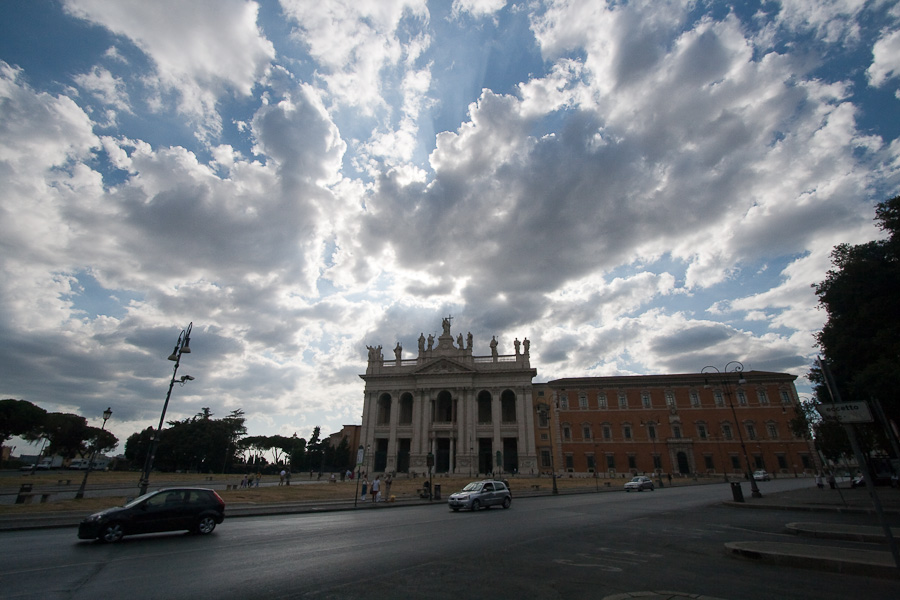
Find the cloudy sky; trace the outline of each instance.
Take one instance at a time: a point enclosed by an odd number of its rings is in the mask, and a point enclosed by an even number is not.
[[[475,354],[488,354],[491,335],[511,354],[513,339],[528,337],[538,382],[560,377],[692,372],[740,359],[747,369],[777,370],[804,377],[816,352],[813,335],[825,321],[811,286],[825,277],[833,245],[876,239],[873,206],[897,194],[900,180],[900,4],[885,0],[793,0],[754,2],[463,0],[210,0],[47,0],[3,3],[0,38],[0,395],[86,416],[97,427],[107,405],[114,410],[108,426],[121,439],[158,421],[173,365],[166,360],[181,330],[193,321],[192,350],[178,371],[197,379],[174,390],[167,417],[181,420],[209,407],[218,418],[243,408],[250,435],[328,433],[361,420],[366,345],[401,346],[412,359],[419,333],[440,333],[440,317],[453,314],[453,334],[473,332]]]

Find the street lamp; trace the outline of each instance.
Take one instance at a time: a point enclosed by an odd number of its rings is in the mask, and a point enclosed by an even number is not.
[[[192,326],[192,321],[186,329],[181,331],[173,351],[167,359],[175,362],[173,372],[161,415],[158,427],[151,435],[150,446],[147,454],[141,479],[139,483],[141,496],[146,494],[149,483],[149,478],[164,421],[167,408],[176,379],[176,375],[179,367],[182,354],[192,353],[189,345]],[[187,381],[195,380],[191,375],[184,375],[178,380],[182,385]]]
[[[79,489],[75,496],[75,499],[83,499],[88,477],[92,469],[97,450],[97,445],[98,441],[94,442],[87,469]],[[101,432],[104,431],[106,422],[110,418],[112,413],[111,408],[108,408],[102,413],[103,421],[101,428]]]
[[[714,366],[706,366],[701,371],[702,374],[708,373],[707,369],[713,371],[721,378],[720,382],[724,389],[732,412],[748,471],[747,472],[750,482],[752,497],[761,499],[762,495],[753,476],[753,472],[741,430],[741,425],[738,419],[731,392],[729,378],[729,373],[737,374],[737,384],[744,384],[746,381],[742,374],[744,366],[740,361],[731,361],[727,363],[722,371]],[[706,379],[705,387],[710,388],[709,380]]]
[[[537,406],[538,413],[543,417],[548,418],[549,429],[548,427],[550,446],[550,452],[552,475],[552,492],[554,495],[558,494],[557,480],[556,477],[554,453],[552,434],[553,427],[552,418],[550,414],[550,406],[546,403],[540,402]]]

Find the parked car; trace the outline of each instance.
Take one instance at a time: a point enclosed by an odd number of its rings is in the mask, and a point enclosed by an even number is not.
[[[654,490],[654,485],[651,479],[646,476],[634,476],[632,480],[626,483],[624,487],[626,492],[629,492],[633,490],[642,491],[645,489]]]
[[[167,488],[143,495],[120,507],[110,508],[87,517],[79,525],[78,538],[83,539],[98,539],[103,542],[117,542],[127,535],[185,530],[200,534],[210,534],[224,519],[225,502],[214,490],[202,488]]]
[[[767,471],[763,470],[758,470],[753,473],[754,480],[759,481],[770,481],[770,476]]]
[[[488,508],[494,505],[498,505],[506,509],[511,506],[511,493],[507,485],[503,481],[489,480],[470,482],[459,492],[451,494],[448,499],[448,506],[455,512],[463,508],[478,511],[481,507]]]

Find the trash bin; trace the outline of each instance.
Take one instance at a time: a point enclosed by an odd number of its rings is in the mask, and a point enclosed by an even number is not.
[[[433,487],[434,493],[434,499],[439,500],[441,499],[441,485],[436,483]]]
[[[30,501],[32,489],[33,484],[27,483],[21,485],[15,501],[16,504],[23,504]]]
[[[730,483],[734,501],[744,503],[744,498],[740,482],[732,482]]]

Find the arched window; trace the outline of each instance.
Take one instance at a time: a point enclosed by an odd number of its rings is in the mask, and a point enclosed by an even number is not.
[[[386,425],[390,423],[391,403],[391,395],[386,393],[379,397],[377,405],[377,413],[376,424],[381,425]]]
[[[411,425],[413,418],[413,396],[409,393],[405,393],[401,395],[399,406],[400,413],[399,414],[399,424],[404,425]]]
[[[515,393],[510,390],[504,390],[501,395],[501,421],[508,423],[517,421],[516,408],[516,398]]]
[[[492,423],[492,397],[489,391],[483,390],[477,395],[477,418],[479,423]]]
[[[439,393],[435,402],[435,411],[434,422],[452,422],[453,416],[452,398],[449,391],[444,390]]]

